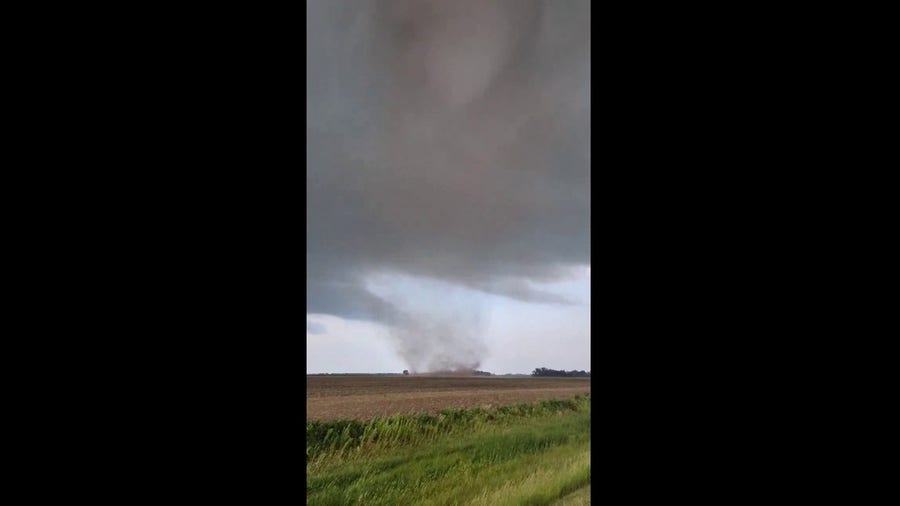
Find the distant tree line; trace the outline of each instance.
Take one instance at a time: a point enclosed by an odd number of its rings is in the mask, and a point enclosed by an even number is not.
[[[530,375],[534,377],[591,377],[590,371],[586,372],[584,370],[578,371],[574,370],[570,371],[549,369],[541,367],[542,368],[536,368]]]

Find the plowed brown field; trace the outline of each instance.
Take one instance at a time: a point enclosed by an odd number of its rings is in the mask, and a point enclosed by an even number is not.
[[[529,403],[547,399],[564,399],[579,394],[590,393],[590,379],[580,378],[519,378],[473,377],[395,376],[332,376],[307,376],[307,420],[354,419],[364,420],[382,416],[416,413],[437,413],[441,410],[449,408],[493,407],[521,403]]]

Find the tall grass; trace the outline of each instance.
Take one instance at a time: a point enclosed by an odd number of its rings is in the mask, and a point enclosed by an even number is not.
[[[548,504],[581,490],[590,483],[590,397],[584,397],[489,409],[448,410],[436,415],[412,415],[377,419],[367,422],[349,421],[307,423],[307,503],[312,505],[371,504]]]
[[[496,426],[506,425],[524,417],[543,417],[567,411],[578,411],[590,403],[589,395],[578,396],[568,399],[551,399],[532,404],[525,403],[494,408],[446,409],[437,415],[423,414],[375,418],[368,422],[355,420],[315,421],[306,423],[306,454],[308,461],[324,454],[338,452],[343,457],[348,455],[350,451],[376,446],[381,449],[420,444],[445,436],[473,430],[489,424]]]

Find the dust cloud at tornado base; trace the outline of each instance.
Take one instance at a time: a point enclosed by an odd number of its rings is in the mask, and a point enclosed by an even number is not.
[[[564,278],[590,262],[590,1],[378,0],[308,0],[307,7],[307,311],[381,323],[389,329],[399,355],[416,371],[476,368],[487,348],[482,337],[487,309],[476,303],[438,304],[426,309],[408,304],[401,293],[377,294],[366,284],[372,277],[396,275],[440,282],[533,303],[568,304],[567,300],[538,286]]]

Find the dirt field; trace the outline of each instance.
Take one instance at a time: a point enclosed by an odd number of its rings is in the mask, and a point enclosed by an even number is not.
[[[307,376],[307,420],[350,419],[369,419],[379,416],[425,412],[435,413],[448,408],[493,407],[554,398],[567,398],[577,394],[590,393],[590,379],[578,378],[520,378],[464,377],[388,376]]]

